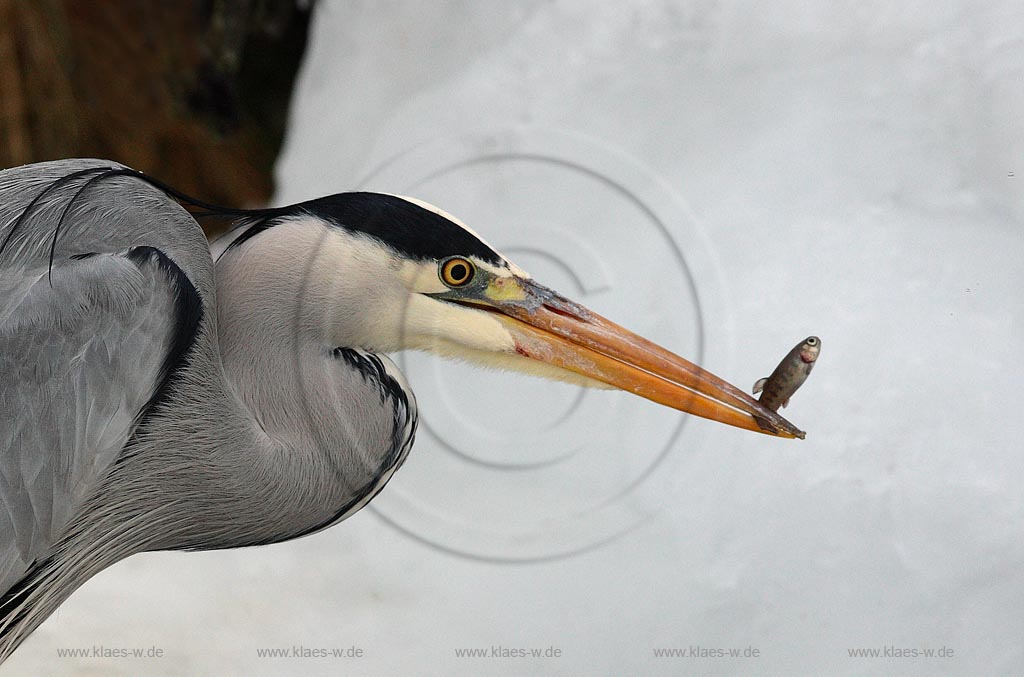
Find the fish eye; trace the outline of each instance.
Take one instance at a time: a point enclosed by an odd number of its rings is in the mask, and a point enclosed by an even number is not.
[[[440,266],[439,275],[442,282],[451,287],[457,287],[462,286],[471,281],[475,273],[475,266],[467,259],[460,257],[455,257],[445,260]]]
[[[816,337],[809,337],[806,341],[808,345],[812,346],[816,345],[818,341]]]

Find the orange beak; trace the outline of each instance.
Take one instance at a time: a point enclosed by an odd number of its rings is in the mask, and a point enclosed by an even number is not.
[[[487,310],[495,311],[512,334],[519,354],[568,370],[684,412],[748,430],[785,438],[802,438],[806,435],[794,425],[741,390],[715,375],[531,280],[519,277],[502,280],[504,289],[489,290]]]

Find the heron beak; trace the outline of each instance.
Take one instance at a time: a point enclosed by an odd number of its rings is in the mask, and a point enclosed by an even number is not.
[[[648,340],[606,319],[529,278],[494,278],[484,293],[489,307],[511,332],[519,354],[574,372],[681,411],[744,429],[785,438],[804,437],[804,433],[784,418],[726,381]]]

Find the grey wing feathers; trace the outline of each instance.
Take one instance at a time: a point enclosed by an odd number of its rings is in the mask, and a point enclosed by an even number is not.
[[[103,191],[100,213],[73,210],[50,270],[49,249],[56,219],[78,187],[72,186],[22,222],[21,228],[0,257],[0,593],[9,588],[52,545],[129,441],[142,413],[161,385],[169,353],[179,347],[181,280],[196,294],[185,274],[158,249],[143,243],[175,247],[175,236],[152,237],[129,216],[114,218],[118,198],[130,203],[140,198],[127,192],[124,181]],[[56,178],[97,161],[69,161],[0,171],[0,242],[6,237],[28,200]],[[175,253],[205,273],[195,256],[209,255],[197,224],[171,203],[197,231],[177,238],[187,244]],[[144,186],[137,191],[145,201],[160,201],[155,191]],[[156,219],[158,225],[167,226],[171,219]]]
[[[0,323],[0,422],[0,582],[12,583],[54,540],[127,443],[138,415],[155,390],[173,330],[174,298],[163,273],[153,265],[139,267],[124,256],[105,254],[55,267],[51,289],[44,270],[19,306]]]

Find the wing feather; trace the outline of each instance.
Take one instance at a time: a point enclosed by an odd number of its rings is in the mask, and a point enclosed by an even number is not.
[[[0,326],[0,373],[5,374],[0,389],[0,419],[8,423],[0,434],[0,468],[5,481],[0,484],[0,492],[9,520],[0,520],[0,547],[14,548],[16,559],[11,552],[0,554],[0,560],[16,560],[26,567],[52,542],[127,443],[139,413],[154,394],[173,335],[174,295],[167,278],[155,264],[146,262],[141,268],[125,255],[109,254],[54,265],[52,289],[43,275],[25,296],[24,309],[14,308],[5,324]]]
[[[174,359],[190,346],[200,321],[194,317],[182,322],[183,295],[202,312],[197,286],[209,292],[212,282],[212,262],[200,228],[178,206],[141,182],[121,177],[95,183],[80,207],[70,200],[82,186],[74,181],[60,181],[83,168],[113,166],[102,161],[80,160],[29,166],[0,172],[0,276],[0,594],[22,579],[55,543],[87,497],[107,474],[167,381]],[[68,216],[55,247],[54,231],[62,215]],[[25,217],[28,204],[36,211]]]

